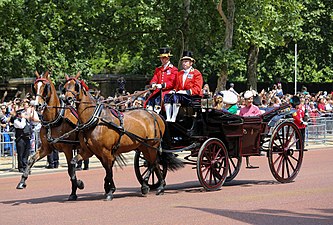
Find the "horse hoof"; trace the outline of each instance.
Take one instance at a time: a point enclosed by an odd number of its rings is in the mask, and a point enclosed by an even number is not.
[[[84,189],[84,182],[80,180],[77,180],[77,186],[80,190]]]
[[[77,195],[72,194],[72,195],[69,196],[68,201],[76,201],[77,199]]]
[[[107,195],[105,199],[105,201],[109,201],[113,200],[113,196],[111,195]]]
[[[16,188],[17,189],[22,189],[26,188],[26,184],[24,183],[19,183]]]
[[[163,195],[164,193],[164,189],[157,189],[156,194],[157,195]]]
[[[141,190],[142,196],[147,196],[148,192],[149,194],[150,188],[148,187],[142,187]]]

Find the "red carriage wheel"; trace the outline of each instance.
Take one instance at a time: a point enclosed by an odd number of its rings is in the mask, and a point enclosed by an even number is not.
[[[233,157],[229,156],[229,162],[228,171],[228,175],[226,179],[226,182],[230,182],[231,181],[236,177],[240,170],[242,163],[242,158],[241,156]]]
[[[220,189],[224,183],[227,177],[228,173],[229,163],[227,150],[223,142],[216,138],[210,138],[204,142],[199,151],[197,162],[197,175],[200,182],[203,187],[208,191],[212,191]]]
[[[300,131],[296,125],[292,122],[287,121],[281,123],[277,125],[272,134],[269,145],[268,159],[271,172],[275,179],[281,183],[285,183],[293,181],[297,175],[300,169],[302,163],[303,157],[304,144],[302,138]]]
[[[136,177],[140,184],[142,184],[144,176],[147,174],[149,166],[149,162],[144,158],[142,152],[136,151],[134,159],[134,166]],[[156,174],[156,170],[155,168],[152,172],[152,173],[149,178],[148,183],[150,189],[155,189],[159,187],[160,186],[160,182]],[[166,163],[164,163],[161,165],[159,164],[162,174],[163,178],[165,178],[167,173],[167,167]]]

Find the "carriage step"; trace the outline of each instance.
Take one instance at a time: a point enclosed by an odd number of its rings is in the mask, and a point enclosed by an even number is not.
[[[260,166],[255,166],[249,165],[245,167],[247,168],[245,169],[258,169],[259,167]]]
[[[255,166],[251,165],[249,161],[249,157],[246,157],[246,168],[249,169],[255,169],[259,168],[259,166]]]

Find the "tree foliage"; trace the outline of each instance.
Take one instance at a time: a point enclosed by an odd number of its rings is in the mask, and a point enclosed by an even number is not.
[[[290,0],[286,1],[276,0],[243,0],[235,1],[235,13],[233,45],[231,49],[226,50],[224,45],[226,29],[216,8],[218,0],[205,1],[201,0],[168,0],[164,1],[152,0],[97,0],[93,1],[83,0],[7,0],[0,2],[0,75],[4,81],[10,78],[32,76],[35,69],[42,71],[52,68],[54,80],[63,79],[64,73],[75,74],[80,70],[87,79],[91,74],[108,73],[151,75],[155,67],[160,63],[158,59],[158,48],[165,46],[171,47],[173,55],[172,62],[177,66],[183,50],[192,50],[197,61],[195,66],[202,72],[206,80],[220,74],[221,66],[227,63],[228,79],[234,81],[243,81],[247,79],[248,67],[247,68],[249,46],[256,46],[259,50],[255,74],[259,81],[274,82],[278,79],[284,81],[293,81],[294,46],[297,42],[299,49],[298,67],[300,81],[310,81],[331,82],[333,78],[332,41],[333,24],[332,7],[330,0]],[[223,7],[227,7],[227,1],[223,1]]]

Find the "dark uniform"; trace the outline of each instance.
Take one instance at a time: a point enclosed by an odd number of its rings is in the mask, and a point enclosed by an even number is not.
[[[18,110],[17,113],[16,117],[13,122],[14,123],[15,131],[15,135],[16,141],[15,139],[17,152],[18,168],[19,172],[23,172],[26,168],[28,163],[28,159],[30,152],[31,145],[30,144],[30,135],[32,135],[25,131],[28,128],[25,126],[29,126],[28,130],[30,127],[26,119],[21,117],[23,110]]]

